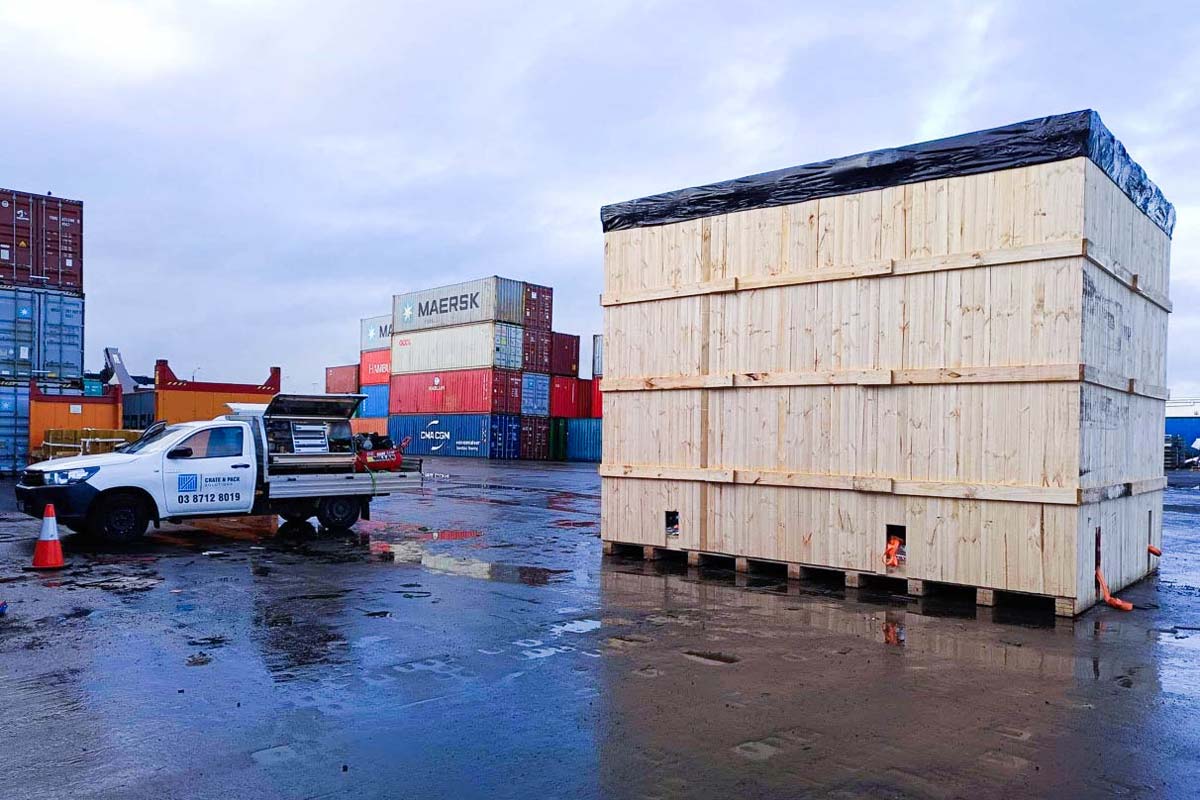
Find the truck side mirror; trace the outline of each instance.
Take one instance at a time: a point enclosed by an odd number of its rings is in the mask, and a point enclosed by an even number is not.
[[[167,455],[167,459],[182,459],[191,458],[193,455],[193,450],[189,447],[184,446],[182,447],[177,447],[169,451]]]

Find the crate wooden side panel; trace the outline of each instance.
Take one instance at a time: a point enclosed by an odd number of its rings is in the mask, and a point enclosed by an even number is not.
[[[605,412],[602,425],[604,464],[653,465],[697,468],[705,465],[702,461],[707,426],[702,424],[702,409],[705,402],[701,390],[678,390],[611,393],[605,398]]]
[[[1165,309],[1136,293],[1094,264],[1086,263],[1082,273],[1082,361],[1089,366],[1121,379],[1132,378],[1148,386],[1162,388],[1166,383],[1166,349],[1169,313]]]
[[[704,484],[692,481],[662,480],[645,480],[629,478],[602,478],[602,499],[601,504],[603,538],[607,541],[695,550],[702,549],[702,531],[707,522],[704,499],[707,488]],[[679,512],[679,536],[668,541],[665,524],[665,514],[667,510]]]
[[[1061,162],[925,182],[771,208],[750,210],[666,225],[610,232],[605,235],[605,293],[615,295],[688,286],[708,279],[752,278],[834,272],[875,260],[912,258],[1001,249],[1083,238],[1084,227],[1084,158]]]
[[[791,372],[877,368],[929,368],[1080,363],[1082,258],[1075,258],[974,269],[768,288],[702,297],[685,297],[615,306],[606,310],[606,379],[744,372]]]
[[[1130,273],[1139,276],[1139,283],[1165,296],[1169,294],[1170,237],[1128,199],[1126,195],[1092,161],[1084,160],[1086,201],[1084,236],[1096,244],[1111,262]]]
[[[711,464],[745,469],[790,471],[813,474],[878,476],[912,480],[1056,487],[1076,487],[1079,474],[1078,426],[1079,385],[1072,383],[1018,383],[993,385],[865,386],[812,386],[729,389],[709,392],[709,456]],[[688,402],[673,399],[681,392],[610,393],[619,407],[631,402],[626,394],[667,396],[678,417],[688,415]],[[640,452],[639,457],[653,459],[654,453]]]
[[[1079,546],[1077,550],[1077,607],[1084,608],[1099,601],[1095,579],[1096,557],[1095,538],[1096,528],[1100,529],[1101,546],[1100,565],[1111,592],[1115,592],[1139,580],[1157,568],[1157,559],[1148,552],[1147,545],[1162,546],[1162,531],[1163,491],[1156,491],[1083,505],[1078,508]]]
[[[1164,401],[1085,383],[1080,390],[1080,485],[1085,488],[1108,487],[1122,483],[1162,477],[1162,439],[1164,427]]]

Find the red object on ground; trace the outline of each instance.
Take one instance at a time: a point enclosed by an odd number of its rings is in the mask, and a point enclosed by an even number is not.
[[[551,354],[552,336],[551,331],[526,328],[523,334],[523,371],[547,374],[551,372]]]
[[[355,466],[355,472],[398,471],[401,467],[404,452],[411,440],[408,436],[397,445],[391,448],[376,450],[359,450],[356,457]]]
[[[388,410],[390,414],[452,413],[519,414],[521,410],[522,388],[522,376],[519,371],[498,369],[474,369],[392,375]]]
[[[350,394],[358,392],[359,364],[346,365],[327,367],[325,375],[325,392],[332,394]]]
[[[591,399],[589,411],[592,418],[602,418],[602,407],[603,405],[601,387],[601,377],[594,377],[591,382]]]
[[[65,563],[57,528],[56,514],[53,504],[47,504],[44,511],[41,532],[34,551],[32,563],[32,569],[58,569],[64,567]]]
[[[82,202],[44,195],[0,189],[0,284],[78,292],[83,292],[82,259]]]
[[[548,418],[542,417],[522,416],[521,421],[520,444],[520,458],[526,460],[548,460],[550,453],[549,443],[550,431],[550,422]]]
[[[391,376],[390,359],[392,350],[388,349],[365,351],[361,353],[357,378],[361,386],[385,384],[389,382]]]
[[[553,295],[553,289],[549,287],[526,283],[524,301],[524,324],[527,330],[532,329],[543,331],[550,331],[552,325]],[[533,369],[527,366],[532,371],[543,371]]]
[[[575,378],[555,375],[551,377],[550,396],[550,417],[574,418],[579,416],[579,396],[580,392],[579,379]]]
[[[579,370],[580,337],[575,335],[552,332],[550,374],[572,377],[578,377]]]

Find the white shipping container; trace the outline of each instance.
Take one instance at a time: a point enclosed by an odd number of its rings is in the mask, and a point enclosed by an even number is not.
[[[388,348],[390,344],[392,329],[392,314],[386,314],[361,320],[360,351],[367,351]]]
[[[393,296],[392,332],[396,333],[491,321],[507,322],[520,325],[524,323],[525,282],[493,276],[468,282]]]
[[[517,370],[522,369],[523,327],[511,324],[489,322],[484,323],[393,334],[391,365],[392,374],[402,374],[462,369],[497,368]]]

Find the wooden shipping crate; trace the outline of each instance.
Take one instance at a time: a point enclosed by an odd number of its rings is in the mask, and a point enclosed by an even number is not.
[[[603,540],[978,587],[982,601],[995,590],[1053,596],[1060,614],[1078,613],[1097,602],[1097,566],[1114,592],[1157,568],[1146,547],[1161,543],[1162,466],[1171,207],[1091,111],[884,153],[918,154],[907,174],[892,157],[854,172],[855,192],[830,180],[811,187],[799,179],[834,162],[605,207],[605,343],[602,530]],[[890,536],[904,537],[906,559],[898,568],[884,565],[884,552]],[[1016,165],[1005,168],[995,154],[1006,134],[1015,141]],[[1040,137],[1055,126],[1070,133],[1052,141]]]

